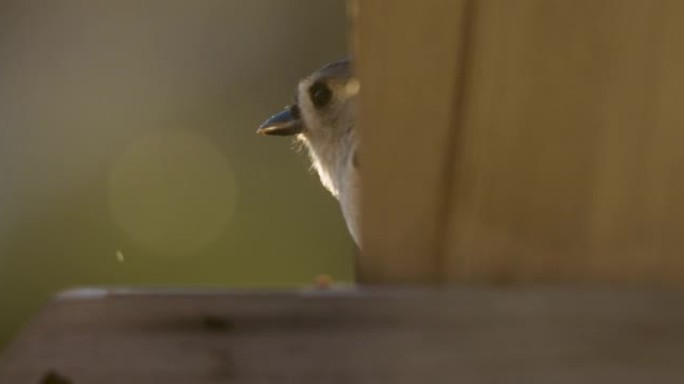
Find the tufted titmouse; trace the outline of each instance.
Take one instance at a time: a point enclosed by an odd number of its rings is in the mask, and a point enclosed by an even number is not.
[[[289,136],[294,135],[307,147],[314,168],[317,172],[324,187],[330,191],[339,201],[349,230],[356,244],[360,247],[360,180],[358,154],[359,138],[355,128],[356,118],[356,98],[360,88],[358,81],[351,75],[351,61],[345,59],[326,65],[299,82],[294,103],[265,121],[257,130],[259,134]]]

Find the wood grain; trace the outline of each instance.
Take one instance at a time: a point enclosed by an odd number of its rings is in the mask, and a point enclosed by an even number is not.
[[[363,255],[360,259],[360,268],[367,282],[424,283],[439,278],[439,241],[444,225],[444,207],[452,132],[451,128],[454,94],[461,63],[462,30],[465,26],[464,8],[467,2],[463,0],[394,1],[366,0],[357,2],[354,39],[358,76],[362,85],[359,121],[363,139],[361,158],[363,173]]]
[[[363,130],[364,244],[361,271],[373,283],[444,283],[525,284],[561,282],[669,285],[684,282],[684,135],[684,43],[684,3],[676,0],[636,1],[612,0],[481,0],[412,2],[358,1],[354,40],[362,91],[360,122]]]
[[[460,119],[462,128],[453,169],[456,186],[452,191],[446,250],[451,281],[495,283],[576,282],[643,283],[656,284],[681,283],[684,272],[684,259],[679,256],[684,248],[684,184],[681,177],[684,166],[684,113],[678,101],[684,93],[684,45],[680,44],[684,29],[681,1],[600,1],[524,0],[515,2],[480,0],[473,34],[472,67],[467,86],[467,105]]]
[[[124,383],[212,384],[217,383],[483,383],[680,383],[684,381],[684,367],[680,362],[684,352],[684,312],[681,292],[544,289],[388,290],[270,291],[90,290],[68,294],[48,305],[0,358],[0,383],[36,384],[48,374],[77,383],[119,384]]]

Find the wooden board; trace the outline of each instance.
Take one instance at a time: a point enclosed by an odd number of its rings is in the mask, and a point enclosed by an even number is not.
[[[421,290],[239,291],[120,290],[88,289],[69,292],[47,306],[0,358],[0,383],[38,384],[51,372],[51,383],[96,384],[180,383],[195,384],[226,383],[566,383],[684,383],[684,312],[682,292],[545,289],[492,290],[488,289]]]
[[[466,100],[453,168],[449,226],[445,246],[448,280],[485,283],[592,282],[679,284],[684,280],[684,133],[684,110],[680,106],[684,93],[684,5],[681,1],[527,0],[513,2],[478,0],[473,36]]]
[[[355,13],[355,42],[362,88],[360,121],[364,140],[364,211],[362,273],[369,283],[424,283],[469,282],[491,284],[577,283],[680,284],[684,281],[684,131],[684,43],[684,3],[677,0],[634,1],[614,0],[531,0],[395,1],[358,1]]]
[[[370,282],[426,283],[438,279],[441,272],[431,260],[440,254],[440,243],[444,228],[444,203],[449,171],[449,155],[452,143],[452,105],[461,63],[462,32],[465,27],[464,0],[446,1],[438,0],[386,2],[360,0],[354,8],[356,67],[361,84],[360,122],[362,135],[361,161],[363,172],[363,256],[359,260],[362,276]]]

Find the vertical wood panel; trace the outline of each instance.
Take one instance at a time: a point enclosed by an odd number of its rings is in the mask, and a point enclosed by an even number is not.
[[[446,240],[449,280],[491,283],[512,282],[674,282],[684,277],[684,258],[679,256],[684,248],[684,154],[684,114],[681,107],[684,66],[682,3],[677,1],[561,0],[479,1],[477,21],[473,25],[473,48],[467,52],[472,66],[467,83],[466,112],[458,117],[461,128],[453,170],[454,186],[451,196],[450,223]]]
[[[448,162],[451,144],[452,103],[461,59],[461,42],[465,0],[452,1],[434,0],[422,1],[404,0],[398,1],[364,0],[356,2],[355,41],[357,72],[362,85],[360,112],[363,146],[360,159],[364,173],[363,220],[363,255],[360,259],[360,267],[365,281],[376,283],[385,282],[415,283],[434,281],[439,275],[440,239],[444,225],[444,199],[448,184]]]
[[[360,267],[370,282],[436,282],[525,283],[549,282],[678,283],[684,276],[684,116],[680,102],[684,99],[684,3],[678,1],[566,0],[399,1],[357,1],[355,51],[362,86],[361,125],[363,131],[364,213],[364,252]]]

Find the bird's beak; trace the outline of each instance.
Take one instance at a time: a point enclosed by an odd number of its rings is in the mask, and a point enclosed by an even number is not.
[[[299,113],[298,107],[295,104],[287,107],[282,111],[272,116],[263,123],[257,130],[257,134],[269,135],[288,136],[297,134],[303,132],[303,125]]]

